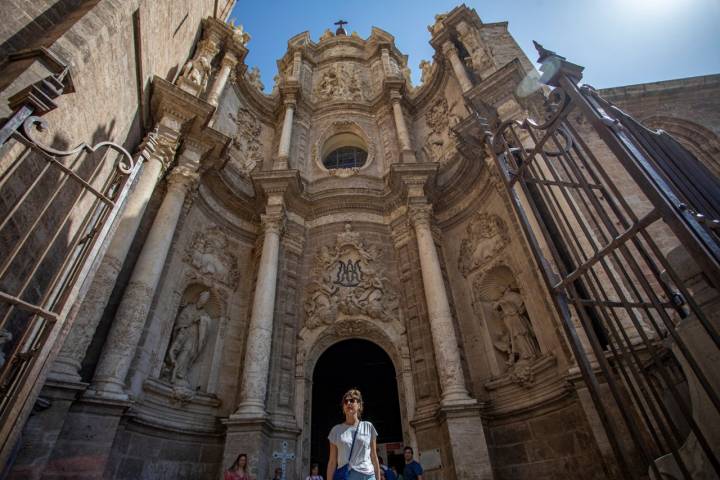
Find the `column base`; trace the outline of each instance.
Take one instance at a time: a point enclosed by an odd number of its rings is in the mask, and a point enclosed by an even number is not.
[[[111,454],[113,444],[121,418],[131,403],[102,399],[90,399],[85,395],[73,404],[65,420],[64,424],[43,475],[53,478],[104,478],[104,472]]]
[[[405,150],[401,151],[400,156],[401,163],[417,163],[417,159],[414,151],[412,150]]]
[[[273,163],[273,170],[287,170],[289,167],[289,157],[287,156],[280,156],[276,158],[275,159]]]
[[[97,401],[101,402],[106,401],[127,402],[131,400],[130,396],[124,391],[124,388],[116,384],[108,382],[99,382],[97,383],[93,383],[84,394],[83,398],[89,401]]]
[[[475,406],[443,406],[439,409],[438,414],[448,440],[455,478],[459,480],[490,480],[494,478],[484,426],[480,413],[480,407],[474,399]]]
[[[441,403],[441,407],[451,408],[460,406],[463,407],[477,406],[478,404],[477,400],[473,399],[464,388],[459,388],[457,389],[449,389],[442,394]]]
[[[19,442],[21,446],[14,461],[10,474],[11,478],[39,479],[45,473],[49,459],[56,445],[69,411],[78,394],[86,388],[88,384],[56,382],[48,381],[40,392],[34,413],[30,415],[23,429]],[[41,405],[49,405],[44,410]]]
[[[260,403],[243,403],[238,406],[238,409],[228,418],[234,421],[250,421],[265,420],[268,418],[268,414],[264,407],[264,405]]]

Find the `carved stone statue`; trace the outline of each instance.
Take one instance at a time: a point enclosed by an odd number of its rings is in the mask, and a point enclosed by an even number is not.
[[[207,86],[208,80],[210,74],[211,68],[209,60],[204,56],[199,56],[198,58],[189,60],[183,68],[178,84],[182,88],[192,94],[197,95],[204,91]]]
[[[243,46],[244,46],[250,41],[251,37],[248,33],[244,31],[244,28],[242,24],[235,26],[233,23],[233,41]]]
[[[260,79],[261,76],[259,68],[256,66],[250,69],[246,74],[247,79],[249,84],[253,86],[257,89],[262,92],[264,89],[264,85]]]
[[[493,309],[500,315],[504,328],[502,336],[494,342],[495,347],[507,355],[506,363],[509,367],[513,367],[518,363],[526,363],[540,356],[540,349],[528,318],[524,302],[521,295],[508,286],[500,298],[493,305]]]
[[[240,107],[236,115],[229,114],[237,126],[237,130],[232,140],[228,153],[233,160],[234,165],[238,168],[240,175],[246,177],[251,173],[258,163],[262,162],[262,148],[260,138],[262,131],[262,127],[260,122],[252,112],[246,108]]]
[[[210,297],[210,291],[203,291],[196,302],[185,305],[180,311],[176,319],[172,335],[172,340],[166,355],[164,377],[171,383],[180,387],[189,388],[188,374],[191,367],[197,359],[207,341],[207,334],[211,322],[211,318],[204,309]]]
[[[425,85],[428,83],[432,75],[433,65],[432,63],[426,60],[422,60],[419,65],[419,67],[422,73],[421,76],[421,84]]]

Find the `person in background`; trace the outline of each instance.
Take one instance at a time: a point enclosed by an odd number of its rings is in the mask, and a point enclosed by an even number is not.
[[[272,480],[281,480],[282,478],[282,469],[278,467],[279,468],[275,468],[274,473]]]
[[[423,470],[420,464],[413,459],[414,452],[411,446],[406,446],[403,451],[405,461],[405,465],[403,471],[403,476],[402,474],[404,480],[423,480]]]
[[[244,453],[240,453],[232,465],[224,474],[224,480],[251,480],[249,473],[249,468],[247,459],[247,455]]]
[[[382,457],[378,455],[378,459],[380,464],[381,475],[387,480],[396,480],[396,476],[393,473],[389,466],[385,464]]]
[[[319,473],[319,464],[314,462],[311,466],[310,476],[307,476],[305,480],[324,480],[322,476]]]

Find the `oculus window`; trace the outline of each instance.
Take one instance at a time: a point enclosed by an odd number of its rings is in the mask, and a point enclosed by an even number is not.
[[[327,140],[323,146],[323,151],[322,162],[324,167],[329,170],[336,169],[345,169],[360,168],[366,163],[368,156],[367,147],[363,139],[354,133],[342,132],[334,135]]]

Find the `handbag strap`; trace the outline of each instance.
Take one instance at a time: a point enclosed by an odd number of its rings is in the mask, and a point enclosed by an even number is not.
[[[348,465],[350,465],[350,461],[352,454],[352,452],[357,434],[362,424],[362,421],[360,421],[356,430],[353,435],[353,439],[350,450],[348,460]]]

